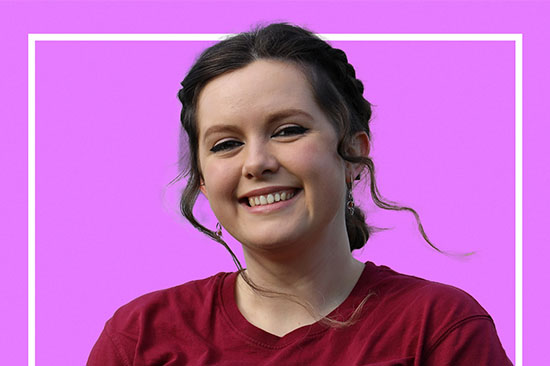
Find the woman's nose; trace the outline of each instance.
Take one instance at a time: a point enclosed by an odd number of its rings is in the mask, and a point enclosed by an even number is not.
[[[249,143],[245,153],[245,159],[242,170],[243,176],[247,178],[261,178],[274,173],[279,169],[279,162],[270,150],[268,145],[264,143]]]

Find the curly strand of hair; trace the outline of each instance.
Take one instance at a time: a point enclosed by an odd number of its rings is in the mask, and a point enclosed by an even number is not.
[[[372,112],[370,103],[363,97],[364,85],[361,80],[357,79],[355,69],[348,61],[347,57],[344,51],[329,46],[328,53],[333,60],[338,65],[335,69],[339,71],[340,75],[348,81],[342,83],[343,89],[351,100],[351,105],[355,108],[355,112],[362,117],[355,125],[351,120],[350,127],[351,131],[345,131],[339,149],[340,154],[345,160],[356,163],[360,163],[367,167],[369,172],[370,184],[370,191],[373,201],[378,207],[386,210],[401,211],[407,211],[413,214],[418,225],[418,229],[424,239],[433,249],[442,254],[453,256],[458,255],[443,250],[439,248],[430,240],[425,231],[419,215],[416,210],[410,207],[397,204],[397,203],[383,198],[379,191],[376,183],[374,162],[368,157],[359,157],[349,156],[345,154],[346,136],[349,132],[357,132],[364,129],[370,138],[369,122]],[[460,256],[468,256],[474,254],[474,252],[458,254]],[[386,230],[383,228],[371,229],[371,231]],[[367,233],[366,240],[369,237]]]
[[[369,172],[370,184],[370,192],[374,203],[379,207],[386,210],[403,211],[408,211],[413,214],[418,225],[418,228],[424,240],[435,250],[442,254],[450,256],[470,256],[476,252],[461,253],[457,254],[442,250],[432,243],[426,234],[419,215],[413,208],[405,206],[398,205],[394,202],[384,199],[380,193],[376,183],[374,162],[369,158],[365,158],[365,164]]]
[[[370,297],[378,295],[372,291],[367,294],[357,306],[352,313],[346,320],[342,321],[325,316],[319,320],[320,323],[332,328],[343,328],[351,326],[357,323],[361,319],[362,311]]]
[[[237,257],[226,242],[213,231],[208,229],[197,221],[192,211],[199,193],[199,184],[198,179],[191,179],[191,180],[186,187],[182,195],[183,198],[180,202],[180,207],[182,212],[187,219],[195,228],[223,246],[230,254],[239,272],[243,270],[243,268]]]

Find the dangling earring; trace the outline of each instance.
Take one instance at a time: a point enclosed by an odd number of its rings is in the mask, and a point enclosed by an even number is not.
[[[215,234],[217,237],[221,239],[222,237],[222,227],[220,223],[218,222],[216,225],[216,230]]]
[[[348,212],[350,216],[353,216],[355,210],[354,206],[355,207],[354,199],[352,195],[352,182],[348,183],[348,191],[347,200],[346,204]]]

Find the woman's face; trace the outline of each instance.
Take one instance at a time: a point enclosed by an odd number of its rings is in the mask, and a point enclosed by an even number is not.
[[[271,250],[318,238],[345,225],[344,205],[346,192],[345,179],[345,164],[337,152],[337,136],[334,128],[315,101],[308,81],[299,68],[292,64],[271,60],[258,60],[241,69],[219,76],[208,83],[199,95],[197,115],[199,134],[199,163],[202,175],[202,191],[208,199],[214,213],[224,228],[247,248]]]

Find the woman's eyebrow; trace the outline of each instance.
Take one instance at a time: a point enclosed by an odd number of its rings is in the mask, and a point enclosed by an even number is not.
[[[312,120],[313,120],[313,117],[308,113],[300,109],[291,108],[283,110],[279,111],[278,111],[268,115],[267,119],[267,123],[270,124],[278,121],[285,118],[290,117],[297,115],[300,115],[308,118]]]
[[[235,126],[230,124],[218,124],[208,128],[205,132],[205,133],[203,137],[203,141],[207,139],[208,136],[215,133],[224,132],[238,132],[239,130],[240,129]]]

